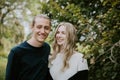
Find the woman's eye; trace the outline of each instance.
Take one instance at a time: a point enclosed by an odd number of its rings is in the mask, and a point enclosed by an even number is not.
[[[65,34],[65,32],[62,32],[62,34]]]
[[[57,34],[59,34],[58,30],[56,33]]]

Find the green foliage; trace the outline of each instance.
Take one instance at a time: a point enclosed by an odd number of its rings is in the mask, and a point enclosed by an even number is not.
[[[119,59],[119,54],[120,46],[115,45],[118,44],[119,44],[120,37],[119,32],[120,34],[120,16],[119,11],[120,13],[119,2],[120,4],[119,0],[77,0],[59,0],[55,1],[53,0],[49,0],[49,2],[45,3],[41,3],[43,7],[42,8],[42,12],[47,14],[53,19],[58,21],[56,22],[67,21],[73,23],[77,29],[78,35],[79,40],[77,46],[79,47],[76,49],[85,54],[88,59],[90,71],[89,74],[89,80],[119,80],[119,77],[120,73],[118,72],[120,68],[120,66],[118,62],[117,62]]]
[[[26,8],[31,11],[32,15],[34,15],[34,16],[41,13],[41,9],[40,0],[28,0],[30,1],[26,1]],[[26,16],[27,16],[27,15],[26,14]]]
[[[120,41],[116,43],[110,48],[109,49],[108,51],[99,53],[99,56],[98,54],[96,55],[95,55],[94,59],[94,63],[92,63],[92,65],[90,67],[90,71],[89,76],[90,80],[96,80],[94,79],[101,80],[119,80],[120,79],[119,75],[120,75],[119,69],[120,71],[120,60],[119,62],[120,56],[120,51],[119,53],[120,47]],[[95,77],[92,77],[93,76]]]
[[[2,49],[0,52],[0,57],[7,58],[8,56],[8,54],[3,51]]]
[[[24,30],[21,24],[21,23],[25,20],[30,22],[32,14],[33,15],[35,15],[40,13],[44,13],[48,15],[53,21],[53,27],[56,27],[57,23],[62,21],[66,21],[70,22],[74,24],[77,30],[79,40],[77,43],[77,50],[85,54],[86,58],[88,58],[89,68],[89,80],[119,80],[120,78],[119,79],[120,72],[118,72],[120,68],[120,61],[119,63],[120,55],[119,51],[120,49],[120,34],[119,36],[120,30],[120,6],[119,8],[120,1],[118,0],[49,0],[45,0],[41,2],[40,0],[28,0],[30,1],[24,0],[18,0],[20,1],[13,0],[5,1],[7,0],[2,0],[0,4],[0,51],[2,48],[6,48],[6,44],[12,46],[20,42],[24,39]],[[52,44],[53,39],[53,35],[52,31],[49,37],[45,40]],[[16,11],[20,12],[21,17],[18,16]],[[5,61],[1,61],[0,63],[4,65],[5,68],[5,64],[1,63]],[[9,48],[5,51],[9,51],[10,47],[8,46]],[[4,56],[4,53],[0,55]],[[28,14],[29,10],[30,12],[28,16]],[[24,18],[24,20],[21,18],[25,17]]]
[[[21,11],[21,8],[24,14],[24,8],[23,8],[25,4],[24,1],[18,0],[20,1],[12,0],[9,1],[3,0],[1,4],[0,5],[0,17],[1,15],[0,20],[0,47],[3,48],[3,51],[8,52],[10,48],[9,46],[11,46],[14,44],[18,44],[20,42],[24,39],[24,29],[21,23],[22,23],[19,18],[20,18],[20,15],[18,15],[19,12],[19,14],[23,13]],[[7,44],[8,46],[6,46]]]
[[[0,56],[0,80],[5,80],[5,71],[6,67],[7,59]],[[1,53],[0,52],[0,54],[1,54]]]

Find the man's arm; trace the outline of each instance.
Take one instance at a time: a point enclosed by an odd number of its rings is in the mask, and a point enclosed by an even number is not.
[[[49,71],[49,69],[48,67],[47,78],[46,80],[53,80],[51,75]]]
[[[13,80],[12,77],[13,72],[12,74],[13,71],[12,69],[13,67],[14,62],[13,59],[14,55],[14,51],[11,50],[8,56],[8,60],[6,68],[5,80]]]

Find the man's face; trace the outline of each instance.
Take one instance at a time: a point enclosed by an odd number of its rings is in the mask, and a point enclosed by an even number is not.
[[[35,19],[35,23],[32,29],[33,33],[33,36],[32,36],[36,41],[41,43],[44,42],[50,32],[51,29],[50,22],[49,20],[44,18],[39,18],[39,17]]]

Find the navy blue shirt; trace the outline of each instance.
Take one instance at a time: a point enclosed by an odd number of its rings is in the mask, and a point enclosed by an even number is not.
[[[12,49],[11,50],[8,57],[8,61],[6,69],[6,80],[47,80],[46,77],[47,79],[48,65],[48,57],[50,53],[50,46],[46,43],[42,44],[44,45],[40,47],[34,47],[30,45],[25,41],[26,42],[24,42],[17,46]]]

